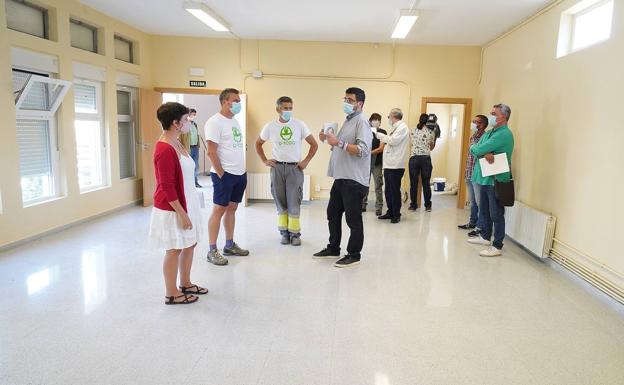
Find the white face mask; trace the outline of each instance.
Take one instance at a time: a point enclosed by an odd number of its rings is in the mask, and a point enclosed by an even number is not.
[[[478,129],[477,125],[473,122],[471,124],[470,130],[471,128],[471,133],[475,133]]]
[[[374,128],[379,128],[380,126],[380,121],[376,120],[372,120],[374,121],[371,121],[371,126]]]
[[[492,115],[489,115],[488,118],[488,124],[493,128],[495,127],[497,123],[496,122],[497,119],[496,116]]]
[[[394,124],[392,120],[393,119],[388,119],[388,125],[391,127],[393,127],[393,123]]]

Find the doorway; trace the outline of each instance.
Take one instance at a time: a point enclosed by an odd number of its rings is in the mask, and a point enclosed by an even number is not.
[[[432,190],[432,201],[434,207],[448,208],[454,206],[463,210],[466,203],[465,160],[467,155],[470,133],[470,127],[472,108],[472,100],[463,98],[443,98],[423,97],[421,111],[431,114],[435,114],[438,118],[437,122],[440,128],[440,137],[436,140],[436,145],[431,154],[433,169],[431,181],[433,183]]]

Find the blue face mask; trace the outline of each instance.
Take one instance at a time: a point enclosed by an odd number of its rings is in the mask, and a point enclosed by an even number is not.
[[[287,122],[292,118],[292,111],[283,111],[281,114],[282,121],[283,120]]]
[[[237,102],[233,102],[230,111],[235,115],[241,112],[241,103]]]
[[[353,113],[354,111],[354,106],[349,103],[345,102],[343,104],[343,110],[345,114],[349,115]]]
[[[492,127],[492,128],[496,126],[496,117],[493,115],[489,115],[488,118],[488,125]]]

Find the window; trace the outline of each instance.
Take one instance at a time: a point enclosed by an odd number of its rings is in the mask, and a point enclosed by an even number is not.
[[[80,21],[74,19],[70,19],[70,25],[71,43],[72,47],[77,48],[96,53],[98,52],[98,48],[97,44],[98,38],[98,31],[96,27],[90,25]]]
[[[614,0],[584,0],[562,13],[560,25],[559,38],[557,49],[557,57],[561,57],[573,52],[578,51],[598,43],[609,39],[611,34]]]
[[[58,178],[58,164],[59,152],[57,138],[55,108],[51,111],[49,94],[46,83],[40,81],[33,84],[32,80],[34,77],[52,80],[48,74],[30,72],[13,69],[12,74],[12,88],[17,102],[25,107],[16,109],[16,132],[19,157],[20,179],[23,205],[30,205],[57,197],[60,193]],[[31,91],[25,93],[27,86],[31,84]],[[52,114],[31,113],[47,111]]]
[[[75,102],[75,127],[78,179],[81,192],[85,192],[105,186],[107,182],[107,160],[105,133],[103,128],[102,83],[85,80],[75,80],[74,84]]]
[[[25,1],[17,0],[6,0],[5,4],[7,27],[14,30],[42,38],[47,39],[49,38],[48,17],[48,12],[46,9]]]
[[[136,101],[136,90],[128,87],[119,87],[117,91],[117,116],[118,132],[119,154],[120,179],[131,178],[136,177],[136,142],[137,138],[136,129],[136,115],[135,111]]]
[[[133,52],[133,42],[117,35],[114,35],[114,46],[115,58],[129,63],[134,63]]]

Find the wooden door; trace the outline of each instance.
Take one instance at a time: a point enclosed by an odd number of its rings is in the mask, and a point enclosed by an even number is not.
[[[141,137],[142,141],[141,145],[143,192],[143,206],[145,207],[153,205],[153,195],[155,188],[155,177],[153,163],[153,153],[157,142],[162,133],[162,128],[156,116],[156,112],[158,108],[162,103],[162,93],[146,89],[140,89],[139,103],[140,105],[140,119]]]

